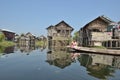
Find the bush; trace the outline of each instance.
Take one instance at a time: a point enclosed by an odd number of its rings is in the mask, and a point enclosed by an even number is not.
[[[2,33],[0,33],[0,41],[1,43],[4,39],[5,41],[5,35]]]
[[[16,45],[14,44],[16,43],[9,41],[3,41],[1,42],[0,43],[1,48],[2,47],[7,47]]]

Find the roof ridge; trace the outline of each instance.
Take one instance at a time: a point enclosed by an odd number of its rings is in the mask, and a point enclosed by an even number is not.
[[[111,22],[115,22],[113,21],[108,17],[104,15],[102,15],[99,17],[106,21],[110,23]]]

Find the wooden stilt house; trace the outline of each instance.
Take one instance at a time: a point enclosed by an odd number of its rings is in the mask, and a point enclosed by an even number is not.
[[[85,46],[102,46],[104,41],[106,41],[111,40],[112,36],[112,31],[108,31],[109,24],[113,23],[115,21],[113,21],[107,17],[102,15],[103,16],[100,16],[93,20],[87,24],[82,28],[81,28],[79,32],[80,34],[80,40],[83,40],[79,42],[82,44],[80,45]]]
[[[19,39],[19,45],[22,46],[35,46],[35,36],[33,35],[29,32],[25,34],[22,34]]]
[[[69,45],[69,41],[71,37],[71,33],[74,29],[64,21],[61,21],[61,22],[57,24],[54,26],[52,25],[47,28],[48,33],[47,37],[48,35],[48,45],[52,46],[56,46],[56,47],[60,46],[64,46]]]

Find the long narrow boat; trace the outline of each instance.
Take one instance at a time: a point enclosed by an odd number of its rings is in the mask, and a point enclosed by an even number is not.
[[[116,55],[120,55],[120,50],[106,49],[92,48],[85,47],[81,47],[75,46],[76,47],[67,46],[67,47],[76,51],[84,52],[91,53],[96,53],[103,54]]]

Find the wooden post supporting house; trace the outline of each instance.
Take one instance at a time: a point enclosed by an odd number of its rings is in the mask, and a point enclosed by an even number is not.
[[[114,41],[110,40],[110,48],[114,47],[113,46],[113,42]]]

